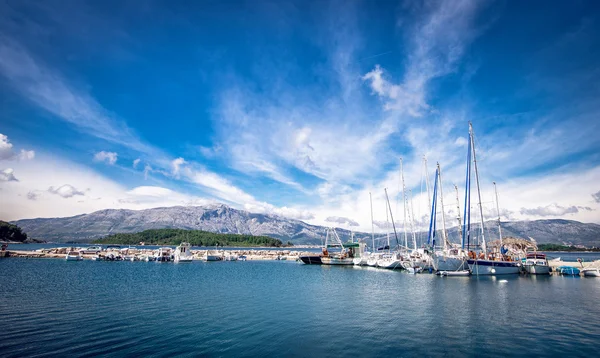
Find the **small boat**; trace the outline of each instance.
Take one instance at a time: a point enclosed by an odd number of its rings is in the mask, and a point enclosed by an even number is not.
[[[537,253],[527,253],[527,254],[522,266],[524,271],[529,274],[538,275],[546,275],[550,274],[550,267],[547,259],[545,254],[535,252]]]
[[[585,277],[600,277],[600,268],[586,268],[582,270],[581,271]]]
[[[186,242],[183,242],[176,248],[174,256],[174,261],[175,263],[184,262],[192,262],[193,258],[193,254],[192,256],[190,249],[191,249],[191,244]]]
[[[469,276],[471,275],[471,271],[469,270],[458,270],[454,271],[438,271],[436,274],[440,276],[452,277],[453,276]]]
[[[415,274],[419,273],[423,271],[423,268],[418,266],[412,267],[411,268],[410,266],[405,268],[407,272],[411,274]]]
[[[155,255],[155,260],[158,262],[167,262],[171,261],[171,248],[169,247],[162,247],[157,250],[157,251]]]
[[[65,257],[66,261],[79,261],[83,260],[83,258],[82,256],[79,252],[72,250],[68,252]]]
[[[238,260],[241,261],[246,261],[247,257],[244,255],[240,255],[239,257],[238,255]]]
[[[558,273],[562,275],[567,275],[578,276],[580,275],[580,271],[578,268],[569,266],[561,266],[557,268]]]
[[[205,254],[202,258],[203,261],[222,261],[223,259],[223,255],[217,251],[216,250],[211,253],[211,252],[207,250]]]

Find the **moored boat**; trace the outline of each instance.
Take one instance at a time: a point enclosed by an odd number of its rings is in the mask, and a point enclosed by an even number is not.
[[[546,255],[542,253],[529,253],[527,254],[522,266],[524,271],[529,274],[536,275],[546,275],[550,274],[550,267]]]
[[[586,268],[582,270],[581,271],[585,277],[600,277],[600,268]]]
[[[192,262],[193,258],[193,256],[191,253],[191,247],[190,243],[184,242],[183,242],[176,248],[174,256],[174,261],[175,263],[184,262]]]
[[[561,266],[557,268],[557,272],[562,275],[573,276],[578,276],[580,275],[580,271],[578,268],[570,266]]]

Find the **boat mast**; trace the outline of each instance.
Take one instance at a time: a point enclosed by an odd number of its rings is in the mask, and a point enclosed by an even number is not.
[[[427,192],[428,198],[428,211],[431,212],[431,203],[430,184],[429,176],[428,172],[427,159],[426,155],[423,156],[425,171],[425,179]]]
[[[495,181],[493,182],[496,199],[497,208],[498,216],[498,224],[500,243],[500,251],[502,248],[502,235],[501,226],[500,215],[499,206],[498,195],[496,186],[496,182]]]
[[[472,128],[472,124],[469,122],[470,133],[473,158],[473,162],[475,171],[478,196],[478,202],[480,214],[481,228],[482,245],[482,249],[484,253],[484,257],[487,261],[488,257],[487,250],[484,232],[484,220],[481,197],[479,180],[475,149],[474,138],[474,133]]]
[[[389,215],[387,206],[387,202],[385,203],[386,209],[385,207],[386,217],[386,230],[387,242],[388,250],[389,252],[390,245],[390,241],[389,224]]]
[[[406,204],[405,183],[403,173],[403,160],[404,159],[400,158],[400,169],[401,173],[402,191],[403,201],[404,221],[404,245],[407,249],[408,247],[407,231],[407,227],[406,223],[407,221],[406,208]]]
[[[413,202],[412,190],[409,190],[410,202],[411,202],[410,207],[410,211],[411,227],[413,242],[414,247],[415,251],[417,249],[417,245],[415,229],[414,221],[415,221],[414,217]]]
[[[443,246],[444,250],[446,250],[448,241],[446,230],[445,218],[445,214],[443,198],[443,188],[442,179],[441,168],[438,161],[437,165],[439,185],[440,193],[440,197],[442,213],[442,230]]]
[[[461,218],[460,213],[459,196],[458,189],[457,185],[454,185],[455,190],[456,194],[457,212],[458,230],[459,238],[462,243],[463,240],[462,235]]]
[[[398,246],[400,246],[399,243],[397,234],[394,221],[388,196],[386,187],[384,189],[386,197],[387,205],[388,203],[390,217],[391,219],[397,245]],[[389,243],[389,238],[388,241]]]
[[[373,252],[375,252],[374,237],[374,225],[373,214],[373,210],[372,197],[371,192],[369,192],[370,200],[371,217],[372,229],[372,248]]]

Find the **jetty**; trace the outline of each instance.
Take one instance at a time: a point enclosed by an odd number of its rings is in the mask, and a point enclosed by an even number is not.
[[[154,255],[157,249],[124,248],[107,248],[97,252],[91,253],[87,252],[85,247],[60,247],[56,248],[41,249],[33,251],[19,250],[7,250],[3,252],[4,257],[23,258],[52,258],[65,259],[68,252],[80,252],[83,259],[87,259],[91,260],[97,257],[103,258],[111,256],[124,255],[136,257],[149,256]],[[302,256],[315,254],[310,252],[284,249],[278,250],[256,248],[254,249],[246,249],[226,250],[202,249],[190,250],[195,260],[200,260],[208,254],[220,256],[226,261],[226,257],[245,257],[246,260],[290,260],[297,261]]]

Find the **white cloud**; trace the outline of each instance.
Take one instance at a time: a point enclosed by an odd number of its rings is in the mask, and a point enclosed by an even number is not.
[[[114,152],[110,152],[103,151],[96,153],[94,156],[94,160],[100,162],[104,162],[109,165],[114,165],[116,162],[118,158],[118,154]]]
[[[0,40],[0,73],[27,99],[62,120],[66,121],[85,133],[117,144],[158,157],[165,157],[160,151],[142,142],[125,123],[102,107],[99,103],[84,91],[74,88],[60,74],[45,66],[42,62],[35,58],[22,46],[4,35]]]
[[[171,174],[178,179],[180,171],[180,167],[184,164],[186,164],[186,161],[182,158],[181,157],[174,159],[171,163],[171,169],[172,167]]]
[[[58,195],[64,198],[70,198],[78,195],[82,196],[86,194],[84,192],[77,189],[71,185],[69,184],[65,184],[61,186],[56,188],[52,186],[48,188],[48,192],[54,194]]]
[[[7,136],[0,133],[0,160],[3,160],[12,159],[14,155],[12,148],[13,146],[9,141]]]
[[[133,168],[136,169],[138,164],[139,164],[141,160],[139,159],[141,158],[138,158],[134,160],[133,163]]]
[[[561,206],[555,203],[542,207],[532,208],[521,208],[520,213],[524,215],[543,217],[559,217],[564,216],[570,214],[575,214],[582,210],[592,211],[592,209],[588,207],[575,206],[573,205],[566,207]]]
[[[40,196],[41,194],[39,192],[35,191],[29,191],[27,194],[27,199],[29,200],[33,200],[33,201],[37,200]]]
[[[35,152],[32,150],[23,150],[22,148],[18,154],[13,151],[13,144],[9,140],[7,136],[0,133],[0,160],[11,160],[15,159],[20,160],[32,160],[35,156]]]
[[[8,168],[1,171],[0,172],[0,181],[7,181],[5,182],[12,181],[18,181],[14,175],[14,171],[12,168]]]
[[[355,221],[351,219],[344,217],[333,216],[325,218],[325,221],[339,224],[343,225],[354,226],[359,226],[359,224]]]

